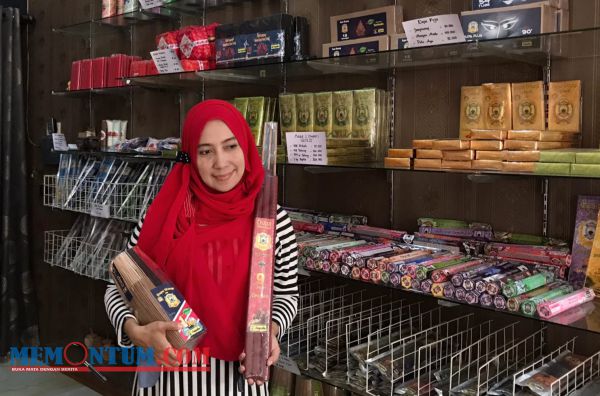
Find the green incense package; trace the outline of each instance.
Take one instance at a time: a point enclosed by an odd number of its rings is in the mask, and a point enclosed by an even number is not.
[[[337,91],[332,94],[333,117],[332,128],[332,136],[338,138],[352,138],[353,101],[353,91]]]
[[[600,150],[596,150],[594,151],[586,151],[576,152],[575,156],[576,158],[575,162],[579,164],[600,164]]]
[[[539,161],[547,163],[574,163],[576,160],[576,155],[575,151],[571,150],[562,150],[544,150],[540,151],[540,157]]]
[[[332,137],[332,92],[319,92],[314,94],[314,131],[322,132],[326,132],[326,137]]]
[[[242,115],[243,115],[245,119],[247,115],[248,101],[249,98],[234,98],[233,103],[234,106],[239,110]]]
[[[531,298],[522,302],[521,303],[521,312],[526,315],[533,316],[537,313],[537,307],[540,303],[563,296],[573,291],[573,286],[566,284],[557,288]]]
[[[266,102],[265,97],[249,97],[248,100],[248,105],[247,110],[246,119],[250,127],[252,133],[255,139],[256,146],[260,146],[262,143],[262,128],[264,120],[265,102]]]
[[[376,133],[375,127],[376,115],[376,89],[372,88],[367,89],[357,90],[353,91],[353,109],[352,132],[352,137],[357,138],[369,138],[372,142]]]
[[[314,129],[314,93],[303,93],[301,94],[296,94],[296,107],[297,115],[296,124],[297,122],[296,128],[298,132],[312,132]]]
[[[535,164],[534,173],[544,175],[563,175],[567,176],[571,174],[571,163],[554,163],[540,162]]]
[[[600,177],[600,164],[577,164],[573,163],[575,164],[571,164],[571,175],[574,176],[597,177]]]
[[[286,132],[296,132],[296,94],[280,94],[279,99],[279,108],[281,131],[282,135],[281,137],[283,145],[286,141]]]

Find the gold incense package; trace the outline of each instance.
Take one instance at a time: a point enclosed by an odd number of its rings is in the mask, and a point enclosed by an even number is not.
[[[507,138],[507,131],[501,130],[493,130],[477,129],[473,129],[468,132],[465,136],[465,138],[475,140],[503,140]]]
[[[540,159],[540,151],[515,151],[509,150],[505,152],[505,157],[504,157],[506,161],[519,162],[538,162]]]
[[[296,98],[295,94],[280,94],[279,99],[279,105],[280,121],[282,136],[282,141],[285,142],[285,134],[288,132],[296,132]]]
[[[412,141],[412,144],[413,148],[418,149],[433,149],[433,144],[434,140],[432,139],[417,139]]]
[[[535,141],[513,140],[506,140],[504,143],[504,150],[526,150],[530,151],[539,150],[539,142]]]
[[[369,138],[373,143],[376,132],[376,96],[376,89],[372,88],[367,89],[357,90],[353,91],[353,118],[352,122],[353,128],[352,137],[357,138]]]
[[[581,81],[577,80],[575,81],[549,82],[549,98],[548,129],[552,131],[577,132],[581,132]]]
[[[393,158],[413,158],[414,156],[414,150],[412,149],[388,149],[388,153],[387,156]]]
[[[534,162],[503,162],[503,169],[501,170],[508,172],[534,172],[536,163]]]
[[[414,168],[417,169],[440,169],[441,167],[442,160],[440,159],[422,159],[416,158],[418,159],[414,159]]]
[[[505,130],[512,129],[512,108],[511,87],[509,83],[501,83],[499,84],[492,83],[483,85],[484,105],[484,121],[485,129],[492,129]]]
[[[309,132],[313,131],[314,127],[314,93],[303,93],[301,94],[296,94],[296,110],[297,114],[296,125],[297,132]]]
[[[249,97],[248,100],[248,105],[247,110],[246,119],[250,127],[252,133],[255,139],[256,146],[260,146],[262,143],[262,130],[264,121],[265,111],[265,104],[266,102],[265,97]]]
[[[425,159],[441,159],[443,158],[443,154],[441,150],[425,149],[417,149],[416,152],[416,158]]]
[[[471,129],[485,129],[485,124],[483,110],[483,88],[480,86],[462,86],[461,91],[460,118],[460,137],[464,139]]]
[[[496,151],[499,151],[503,149],[503,141],[497,140],[474,140],[472,141],[471,142],[471,150]]]
[[[470,140],[450,139],[442,139],[433,141],[433,150],[470,150]]]
[[[508,139],[511,140],[537,141],[539,142],[542,131],[538,130],[510,130],[508,133]]]
[[[397,168],[410,169],[411,165],[411,159],[409,158],[395,158],[388,157],[384,158],[384,166],[387,168]]]
[[[476,160],[495,161],[503,161],[505,157],[505,151],[478,151],[480,150],[476,151]]]
[[[234,98],[233,103],[234,105],[246,119],[247,114],[248,104],[248,98]]]
[[[481,170],[490,170],[499,171],[503,170],[503,162],[499,160],[473,160],[472,162],[471,160],[471,165],[472,169]]]
[[[333,112],[332,99],[332,92],[319,92],[314,94],[314,131],[322,132],[326,132],[326,137],[332,137],[332,116]]]
[[[536,82],[512,83],[513,129],[525,130],[529,129],[538,130],[545,130],[544,86],[542,81],[534,81]]]
[[[470,160],[466,161],[459,161],[447,160],[443,159],[441,164],[441,168],[446,169],[451,169],[468,170],[472,169]]]
[[[471,150],[453,150],[449,151],[442,151],[442,159],[450,161],[469,161],[475,159],[475,151]]]
[[[332,135],[336,138],[351,138],[352,136],[353,103],[353,91],[337,91],[332,93],[333,119]]]

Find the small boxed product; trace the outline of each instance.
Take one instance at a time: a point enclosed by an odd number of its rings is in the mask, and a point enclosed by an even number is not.
[[[504,143],[504,148],[507,150],[528,150],[530,151],[539,150],[539,145],[538,147],[539,142],[535,141],[513,140],[506,140]]]
[[[353,106],[353,91],[337,91],[332,94],[333,118],[332,133],[335,138],[352,138],[352,132]]]
[[[444,160],[455,161],[469,161],[475,159],[475,151],[471,150],[462,150],[454,151],[456,150],[452,150],[450,151],[443,151],[442,153],[442,157]]]
[[[285,133],[290,132],[296,132],[296,98],[295,94],[283,94],[283,93],[279,95],[280,124],[282,135],[282,139],[285,139]]]
[[[461,22],[466,40],[470,41],[491,40],[505,38],[537,35],[547,33],[552,33],[557,31],[557,9],[544,3],[537,2],[537,3],[508,7],[500,9],[486,9],[462,12],[461,15]]]
[[[534,172],[535,168],[535,162],[503,162],[503,168],[502,170],[506,172]]]
[[[388,157],[395,158],[413,158],[414,156],[414,150],[412,149],[388,149]]]
[[[441,165],[442,169],[451,169],[470,170],[471,168],[471,162],[470,160],[466,161],[457,161],[447,160],[443,159]]]
[[[558,163],[576,163],[576,151],[572,150],[549,150],[545,151],[540,151],[540,162],[544,162],[549,163],[547,162]]]
[[[176,39],[178,44],[181,59],[200,60],[206,60],[214,58],[214,45],[211,44],[209,40],[209,35],[206,26],[187,26],[177,31]],[[167,47],[169,47],[168,43],[164,40]]]
[[[507,83],[490,83],[482,85],[484,98],[483,107],[484,121],[485,129],[494,129],[505,130],[512,129],[512,108],[511,85]]]
[[[496,8],[500,8],[542,2],[539,0],[472,0],[472,9],[474,10]],[[544,0],[544,3],[556,8],[569,9],[569,4],[568,0]]]
[[[562,175],[569,176],[571,173],[571,165],[567,163],[551,163],[540,162],[536,163],[534,173],[538,174],[549,175]]]
[[[297,117],[296,122],[296,126],[297,132],[309,132],[313,131],[314,127],[314,93],[303,93],[301,94],[296,94],[296,113]]]
[[[577,132],[581,132],[581,101],[582,96],[580,79],[575,81],[549,82],[548,103],[548,129],[552,131]]]
[[[100,57],[92,60],[92,88],[105,88],[107,83],[108,59],[107,57]]]
[[[549,131],[543,131],[540,135],[540,141],[545,142],[577,142],[580,138],[580,134],[576,133],[569,132]]]
[[[411,159],[409,158],[393,158],[388,157],[384,158],[384,166],[387,168],[397,168],[410,169],[411,165]]]
[[[575,288],[579,288],[583,286],[585,282],[588,263],[595,237],[596,225],[600,208],[600,197],[596,196],[578,196],[577,206],[576,219],[573,239],[571,263],[569,274],[569,281]],[[571,171],[571,175],[584,176],[600,176],[600,165],[590,165],[572,164]]]
[[[418,149],[415,149],[417,158],[442,159],[443,157],[442,150],[419,149]]]
[[[503,170],[503,162],[499,160],[473,160],[471,163],[472,169],[483,170],[492,170],[499,171]]]
[[[318,92],[314,94],[314,131],[322,132],[326,132],[327,137],[332,135],[332,116],[333,112],[332,107],[332,92]]]
[[[505,151],[478,151],[480,150],[476,151],[476,160],[502,161],[504,160],[505,156]]]
[[[234,98],[233,103],[234,105],[237,109],[244,117],[245,118],[247,117],[247,113],[248,107],[249,98],[245,97],[241,98]]]
[[[80,84],[79,85],[81,73],[81,64],[82,62],[83,61],[80,60],[72,62],[69,89],[70,90],[72,91],[79,90]]]
[[[92,59],[83,59],[81,61],[79,81],[79,85],[78,89],[84,90],[92,88]]]
[[[542,81],[534,81],[536,82],[516,83],[512,83],[512,100],[513,128],[520,130],[545,130],[545,124],[544,87]]]
[[[418,149],[433,149],[433,145],[434,139],[416,139],[412,141],[412,144],[413,148]]]
[[[414,159],[414,168],[417,169],[441,169],[441,165],[442,161],[441,159],[422,159],[416,158],[418,159]]]
[[[536,162],[540,160],[540,151],[512,151],[508,150],[510,151],[505,151],[505,161],[520,162]]]
[[[460,137],[463,138],[473,129],[485,129],[484,104],[484,98],[483,87],[479,86],[461,86],[460,123]]]
[[[600,164],[583,164],[571,163],[571,175],[575,176],[594,177],[600,177]]]
[[[265,113],[265,109],[266,97],[249,97],[246,115],[246,120],[248,123],[255,140],[256,145],[258,146],[262,144],[262,135]]]
[[[574,144],[573,142],[539,142],[538,145],[539,149],[541,150],[558,149],[571,148],[575,145]]]
[[[600,164],[600,150],[582,150],[575,153],[575,163],[582,164]]]
[[[534,141],[539,141],[542,131],[538,130],[508,130],[508,140]]]
[[[338,42],[376,36],[384,36],[403,32],[402,28],[403,12],[401,6],[386,6],[340,15],[330,17],[330,22],[331,42]]]
[[[407,40],[406,34],[402,33],[400,34],[394,34],[390,35],[390,49],[392,50],[405,49],[409,48],[408,38]]]
[[[503,130],[492,130],[476,129],[472,129],[466,134],[465,138],[473,140],[505,140],[507,137],[507,131]]]
[[[471,150],[494,151],[499,151],[503,149],[503,141],[497,140],[472,140],[471,143]]]
[[[416,158],[425,159],[442,159],[443,157],[443,153],[441,150],[425,149],[416,149]]]
[[[352,132],[352,138],[372,138],[376,132],[376,115],[377,105],[375,88],[370,88],[353,91],[353,109]]]
[[[389,40],[387,36],[383,36],[379,37],[372,37],[341,42],[327,43],[322,45],[322,57],[334,57],[351,55],[376,53],[382,51],[387,51],[389,48]]]
[[[433,141],[433,149],[438,150],[470,150],[470,140],[452,139],[441,139]]]

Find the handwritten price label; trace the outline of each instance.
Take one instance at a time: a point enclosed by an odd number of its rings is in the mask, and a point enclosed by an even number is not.
[[[95,217],[108,218],[110,217],[110,209],[108,205],[104,205],[96,203],[92,203],[91,211],[90,214]]]
[[[288,132],[286,135],[286,139],[288,162],[298,164],[327,165],[327,156],[326,137],[324,132]]]
[[[140,2],[141,8],[145,10],[146,9],[158,7],[164,5],[164,0],[140,0]]]
[[[151,55],[158,71],[160,74],[177,73],[183,72],[183,67],[182,69],[181,63],[176,53],[173,49],[165,49],[161,50],[152,51]]]
[[[466,42],[460,21],[459,16],[455,14],[444,15],[422,18],[404,22],[403,23],[410,48],[418,47],[439,45],[444,44]]]

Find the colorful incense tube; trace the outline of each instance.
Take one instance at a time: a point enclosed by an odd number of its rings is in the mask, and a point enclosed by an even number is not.
[[[353,267],[351,271],[351,278],[355,280],[360,280],[361,278],[361,269],[356,267]]]
[[[334,274],[339,274],[340,270],[340,264],[336,262],[332,262],[334,263],[331,263],[331,273]]]
[[[406,289],[410,289],[412,287],[412,283],[413,279],[411,276],[407,275],[402,275],[404,276],[401,276],[401,283],[402,287]],[[400,276],[401,275],[397,274],[398,275]]]
[[[521,303],[536,296],[547,292],[561,285],[560,281],[544,286],[531,291],[508,299],[507,304],[507,309],[512,312],[519,312],[521,307]]]
[[[362,269],[360,274],[361,280],[365,281],[369,281],[371,278],[371,272],[368,268],[364,268]]]
[[[424,293],[429,294],[431,291],[432,286],[434,282],[428,278],[420,283],[420,290]]]
[[[445,298],[452,299],[454,298],[456,288],[452,285],[450,284],[446,284],[444,287],[443,294]]]
[[[466,262],[442,269],[436,270],[431,273],[431,279],[435,282],[444,282],[448,280],[452,275],[472,269],[481,266],[482,260],[477,259],[470,261]]]
[[[480,264],[480,265],[468,270],[452,275],[451,282],[457,287],[463,286],[464,280],[473,278],[481,275],[485,273],[489,272],[490,269],[495,268],[493,263],[489,262],[484,262]],[[499,271],[499,269],[496,270]]]
[[[507,299],[505,296],[499,295],[495,295],[493,301],[495,308],[496,308],[500,310],[505,310],[507,306]]]
[[[455,290],[454,297],[456,300],[461,301],[466,301],[466,297],[467,293],[463,288],[456,288]]]
[[[351,275],[351,267],[345,264],[343,264],[340,269],[340,272],[342,276],[346,277],[350,277]]]
[[[387,265],[387,269],[392,272],[396,272],[405,273],[404,268],[409,265],[417,265],[421,263],[425,263],[431,260],[432,256],[428,255],[424,256],[396,262],[388,263]]]
[[[554,279],[554,274],[549,272],[543,272],[518,280],[509,282],[503,285],[502,292],[506,298],[510,298],[533,290],[552,282]]]
[[[461,259],[465,256],[461,254],[444,254],[433,259],[428,260],[427,262],[419,263],[414,263],[408,264],[402,268],[402,273],[406,275],[410,275],[412,277],[416,277],[416,273],[417,269],[422,265],[427,266],[443,262],[452,261],[450,260]]]
[[[444,297],[444,290],[445,286],[451,284],[450,282],[445,282],[443,283],[434,283],[431,287],[431,294],[436,297],[440,298]]]
[[[518,267],[515,272],[511,271],[501,276],[487,282],[486,286],[486,290],[488,294],[494,296],[500,293],[503,286],[509,282],[517,281],[525,278],[534,274],[533,271],[526,267]]]
[[[384,254],[373,257],[368,259],[367,262],[372,261],[383,262],[387,264],[390,262],[396,261],[398,260],[402,260],[402,256],[407,255],[405,254],[409,254],[413,251],[406,251],[403,249],[398,252],[396,252],[392,254]]]
[[[475,291],[469,291],[471,292],[467,292],[465,299],[466,302],[471,305],[475,305],[479,304],[480,293],[479,293]]]
[[[537,311],[539,316],[544,319],[548,319],[568,310],[583,304],[594,300],[595,294],[593,290],[588,288],[584,288],[570,293],[561,297],[540,303],[537,307]]]
[[[421,281],[417,280],[418,279],[413,279],[411,283],[411,289],[415,291],[421,291]]]
[[[365,235],[375,237],[401,241],[406,232],[402,231],[398,231],[381,228],[368,226],[364,225],[351,225],[348,232],[352,232],[358,235]]]
[[[397,273],[394,273],[390,274],[390,282],[394,287],[400,286],[402,279],[401,275]]]
[[[379,284],[381,281],[381,272],[377,269],[373,269],[370,275],[371,275],[370,279],[372,283]]]
[[[537,313],[537,308],[540,303],[566,295],[573,291],[573,286],[569,284],[563,284],[563,285],[544,293],[535,296],[531,298],[521,302],[521,306],[520,308],[522,313],[529,316],[533,316]]]
[[[421,266],[416,269],[416,279],[421,281],[428,278],[429,274],[436,270],[442,269],[471,260],[468,258],[457,259],[438,263],[431,265],[425,265]]]
[[[296,221],[292,220],[292,225],[295,231],[301,231],[317,233],[322,234],[325,230],[323,225],[322,224],[318,224],[301,221]]]
[[[390,273],[389,273],[386,271],[381,271],[381,283],[386,285],[390,283]]]
[[[487,293],[482,293],[480,296],[479,301],[480,305],[486,307],[492,307],[494,303],[493,298],[493,296],[492,296]]]

